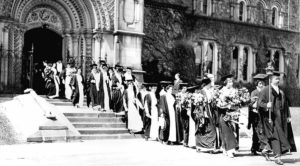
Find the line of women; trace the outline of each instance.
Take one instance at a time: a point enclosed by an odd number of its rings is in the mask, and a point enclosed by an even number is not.
[[[175,145],[182,144],[186,147],[195,148],[197,152],[222,153],[230,158],[234,157],[239,147],[239,125],[242,125],[239,121],[240,111],[241,106],[250,104],[250,96],[246,88],[236,89],[233,85],[233,75],[227,75],[221,78],[225,85],[221,88],[213,84],[214,80],[212,75],[207,75],[198,86],[190,87],[186,84],[182,82],[178,84],[178,91],[174,95],[173,85],[169,82],[161,82],[161,91],[156,96],[157,84],[149,83],[145,83],[146,90],[144,93],[143,108],[144,106],[143,117],[143,127],[146,140],[156,140],[169,145]],[[283,119],[283,115],[290,116],[290,113],[286,114],[281,111],[272,113],[273,119],[274,129],[265,129],[264,122],[260,124],[262,128],[255,128],[254,135],[259,135],[256,143],[261,145],[262,149],[255,148],[256,152],[262,151],[262,154],[268,161],[270,152],[274,153],[275,163],[281,165],[284,163],[279,159],[281,155],[289,151],[296,151],[295,141],[292,137],[292,130],[289,124],[287,128],[284,120],[275,120],[279,118]],[[263,111],[262,115],[266,114],[263,108],[266,107],[271,108],[272,102],[267,106],[263,105],[258,102],[258,106]],[[259,101],[268,99],[260,94]],[[278,105],[278,101],[273,107],[283,108]],[[284,92],[282,90],[278,90],[279,94]],[[280,98],[280,104],[284,98]],[[254,152],[252,146],[251,152]],[[273,136],[268,136],[270,134]]]

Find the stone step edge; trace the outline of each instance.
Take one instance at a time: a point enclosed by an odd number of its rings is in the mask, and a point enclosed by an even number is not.
[[[67,141],[64,139],[66,138],[62,136],[46,137],[45,138],[46,142],[51,142],[49,143],[55,142],[71,142],[87,140],[96,140],[115,139],[139,139],[143,137],[141,134],[132,135],[128,133],[122,133],[120,134],[104,134],[90,135],[72,136],[67,136]],[[27,142],[32,143],[30,142],[35,142],[42,143],[43,141],[41,136],[37,136],[39,137],[31,137],[27,138]]]

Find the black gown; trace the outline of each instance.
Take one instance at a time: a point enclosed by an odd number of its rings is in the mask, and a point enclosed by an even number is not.
[[[166,142],[169,140],[170,128],[170,117],[168,105],[167,101],[167,97],[168,96],[164,95],[160,97],[159,107],[160,111],[159,113],[159,117],[163,117],[165,120],[165,127],[163,128],[160,127],[159,130],[159,137],[162,141]],[[180,113],[175,107],[176,102],[173,106],[174,107],[175,115],[176,134],[176,142],[179,143],[182,141],[182,131],[180,127],[180,119],[179,115]]]
[[[289,107],[285,93],[280,89],[278,94],[272,87],[271,90],[271,100],[272,104],[271,113],[271,123],[269,123],[269,113],[267,110],[267,104],[269,100],[269,85],[261,91],[258,103],[260,119],[259,125],[260,133],[263,136],[260,138],[263,148],[269,147],[273,150],[273,154],[280,155],[290,150],[292,152],[296,152],[296,147],[292,130],[291,125],[287,120],[290,116],[290,112]]]

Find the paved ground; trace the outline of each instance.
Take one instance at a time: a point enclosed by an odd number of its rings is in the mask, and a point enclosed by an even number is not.
[[[62,143],[29,144],[0,146],[0,162],[1,166],[83,166],[149,166],[155,166],[153,165],[168,166],[201,165],[203,164],[211,166],[216,165],[245,166],[262,165],[266,166],[277,165],[273,162],[267,162],[262,156],[251,156],[248,150],[251,143],[250,139],[243,138],[240,143],[241,149],[236,158],[230,158],[226,157],[221,154],[212,154],[198,153],[193,149],[185,148],[181,146],[171,146],[163,145],[157,142],[149,141],[147,142],[141,139],[135,140],[113,140],[91,141],[84,142]],[[300,152],[282,157],[286,165],[300,165]],[[300,137],[296,137],[298,149],[300,149]]]

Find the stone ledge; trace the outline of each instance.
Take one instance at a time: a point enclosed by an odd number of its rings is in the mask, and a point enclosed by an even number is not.
[[[135,36],[142,36],[140,37],[145,36],[145,34],[140,32],[125,31],[123,30],[117,30],[116,32],[115,30],[113,34],[116,35],[122,34],[126,35]]]

